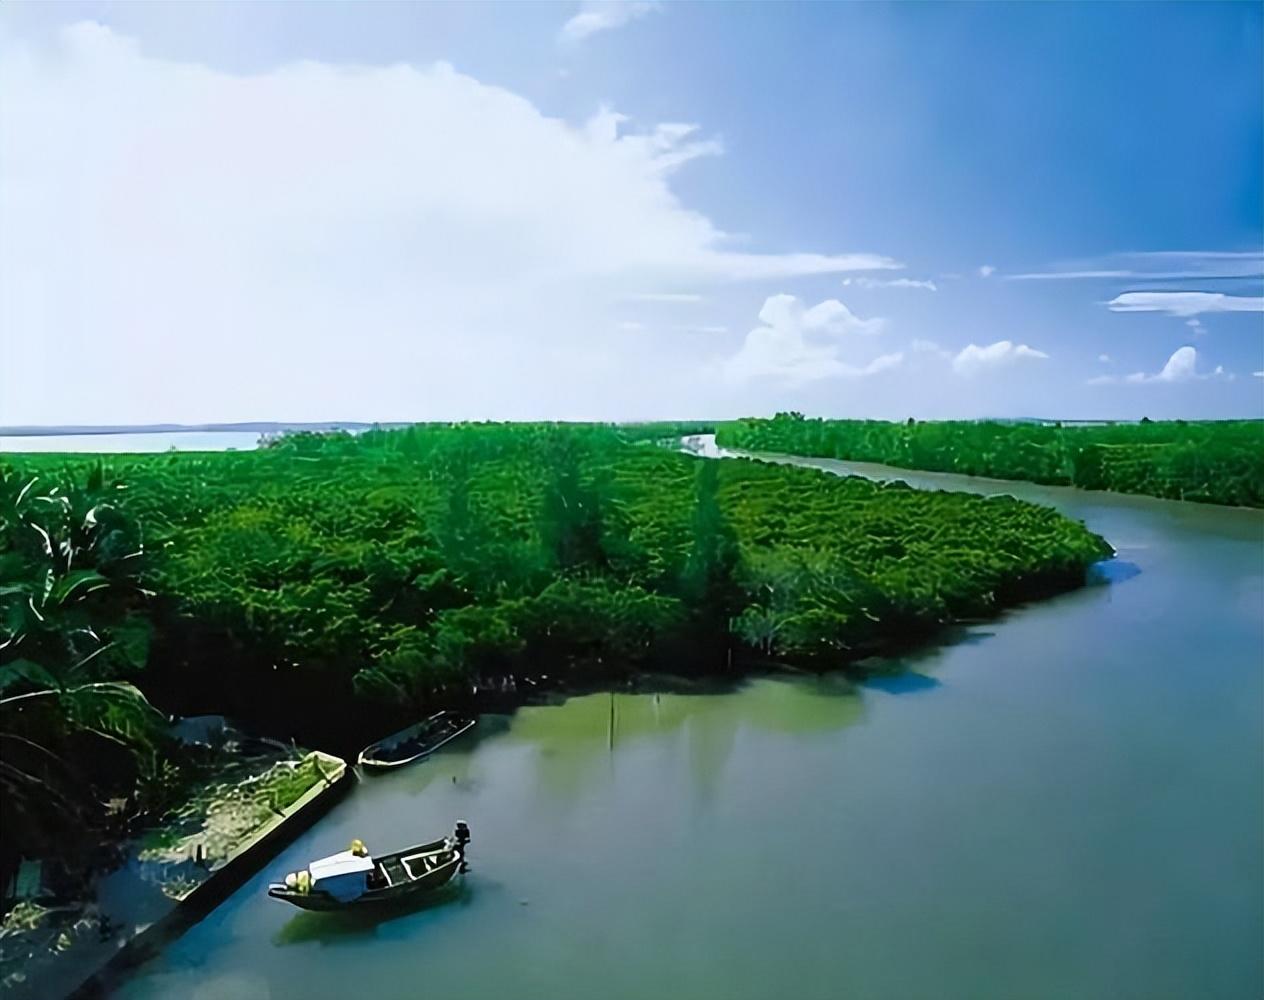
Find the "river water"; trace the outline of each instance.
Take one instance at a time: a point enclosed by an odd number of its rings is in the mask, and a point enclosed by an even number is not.
[[[121,997],[234,998],[697,998],[1252,998],[1264,995],[1264,513],[817,460],[795,460],[834,471],[905,479],[915,486],[1013,494],[1057,507],[1107,537],[1119,552],[1095,586],[1020,609],[907,660],[908,675],[855,690],[840,678],[754,679],[729,694],[598,694],[482,720],[473,738],[397,775],[369,779],[229,900],[115,989]],[[447,832],[457,817],[470,821],[472,870],[461,893],[439,904],[377,921],[304,914],[264,896],[266,882],[359,838],[384,851]]]
[[[121,454],[174,451],[190,451],[252,450],[259,446],[260,434],[256,432],[226,431],[181,431],[161,432],[148,431],[133,433],[54,434],[44,435],[0,435],[0,454],[9,453],[55,452]]]

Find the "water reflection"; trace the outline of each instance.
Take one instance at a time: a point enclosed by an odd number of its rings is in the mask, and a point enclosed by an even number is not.
[[[373,905],[350,911],[324,913],[300,911],[279,929],[272,937],[272,941],[277,947],[315,942],[330,944],[343,940],[374,937],[383,924],[443,907],[468,906],[473,902],[475,890],[471,882],[463,880],[444,887],[436,892],[411,900],[405,899],[397,902]]]
[[[862,720],[864,707],[854,684],[840,675],[751,680],[730,696],[673,692],[637,693],[596,693],[570,698],[561,705],[529,706],[518,711],[503,739],[534,757],[536,764],[528,764],[539,802],[550,808],[571,809],[583,802],[585,787],[605,776],[621,754],[644,752],[683,756],[697,795],[707,797],[721,779],[743,730],[801,737],[834,731]]]
[[[911,693],[932,690],[940,686],[942,682],[933,677],[914,672],[886,675],[877,675],[867,678],[864,683],[865,687],[871,688],[894,694]]]

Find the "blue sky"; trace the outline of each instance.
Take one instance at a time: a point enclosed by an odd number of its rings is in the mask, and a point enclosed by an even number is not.
[[[1260,4],[359,4],[181,5],[5,4],[0,18],[0,424],[169,420],[722,417],[787,409],[842,416],[1224,417],[1264,415],[1264,17]]]

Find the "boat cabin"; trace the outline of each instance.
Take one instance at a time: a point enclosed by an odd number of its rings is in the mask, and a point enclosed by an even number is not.
[[[345,851],[310,863],[311,890],[324,892],[340,902],[349,902],[364,894],[371,887],[369,883],[370,876],[375,870],[375,863],[371,857],[351,851]]]

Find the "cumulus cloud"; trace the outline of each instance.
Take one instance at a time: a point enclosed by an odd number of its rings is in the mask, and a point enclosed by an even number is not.
[[[995,273],[996,269],[993,265],[985,264],[978,267],[978,273],[980,277],[987,278]]]
[[[1173,353],[1159,373],[1151,377],[1139,372],[1126,377],[1130,381],[1147,381],[1171,382],[1188,381],[1196,376],[1197,351],[1192,346],[1182,346]]]
[[[1133,384],[1156,383],[1178,383],[1210,378],[1229,377],[1222,366],[1218,366],[1210,373],[1199,373],[1197,369],[1198,355],[1194,347],[1187,345],[1179,348],[1172,354],[1159,372],[1152,374],[1141,372],[1132,373],[1121,378],[1114,376],[1098,376],[1087,381],[1089,385],[1098,385],[1120,383]]]
[[[866,277],[858,277],[854,278],[846,278],[842,281],[844,286],[853,286],[866,289],[881,288],[907,288],[937,291],[937,287],[933,280],[918,280],[906,278],[885,279],[877,279]]]
[[[1123,293],[1106,303],[1108,308],[1117,312],[1159,312],[1178,317],[1192,317],[1206,313],[1239,312],[1264,312],[1264,297],[1230,295],[1218,292],[1194,291],[1131,291]]]
[[[101,26],[81,23],[45,47],[0,38],[0,323],[5,362],[0,368],[0,423],[127,422],[149,420],[377,418],[540,415],[562,395],[581,413],[624,415],[632,405],[650,406],[669,380],[650,376],[652,357],[618,353],[594,331],[612,330],[626,296],[680,288],[709,292],[722,283],[891,268],[897,262],[870,253],[749,253],[704,215],[682,203],[670,186],[675,171],[720,149],[688,124],[633,130],[615,111],[603,110],[584,126],[548,117],[522,97],[441,65],[375,67],[303,62],[245,75],[144,55],[135,43]]]
[[[972,343],[960,351],[952,360],[952,367],[955,372],[962,375],[973,375],[985,371],[1005,367],[1022,360],[1041,360],[1049,358],[1048,354],[1024,344],[1016,345],[1008,340],[1002,340],[986,346],[977,345]]]
[[[807,309],[794,295],[781,294],[768,297],[758,315],[763,325],[750,331],[738,352],[722,364],[723,375],[731,382],[743,382],[754,378],[769,377],[794,384],[830,377],[860,377],[875,374],[899,365],[903,359],[903,353],[882,354],[864,363],[843,360],[854,342],[854,335],[868,336],[881,331],[884,322],[881,318],[861,319],[840,302],[831,298]]]
[[[647,0],[585,0],[577,13],[565,22],[559,36],[563,42],[576,43],[594,34],[619,28],[657,9],[660,4]]]

